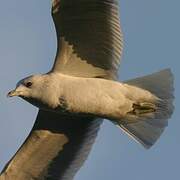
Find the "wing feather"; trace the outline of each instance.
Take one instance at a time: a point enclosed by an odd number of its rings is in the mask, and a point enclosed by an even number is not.
[[[102,121],[100,120],[94,120],[91,118],[80,118],[60,116],[58,114],[40,110],[37,117],[35,124],[30,134],[24,143],[18,151],[6,166],[2,172],[0,176],[0,180],[9,179],[23,180],[28,179],[33,179],[44,180],[48,179],[59,180],[72,180],[74,176],[81,166],[86,159],[88,155],[96,137],[99,128]]]
[[[122,35],[120,27],[119,12],[118,0],[67,0],[53,0],[52,7],[52,14],[56,29],[57,35],[58,46],[56,58],[54,65],[52,70],[71,75],[85,77],[92,77],[115,78],[117,74],[118,69],[122,52]]]

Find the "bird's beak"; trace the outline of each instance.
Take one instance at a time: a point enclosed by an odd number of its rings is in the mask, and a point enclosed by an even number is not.
[[[10,91],[7,95],[7,97],[19,96],[20,94],[20,92],[15,89],[15,90]]]

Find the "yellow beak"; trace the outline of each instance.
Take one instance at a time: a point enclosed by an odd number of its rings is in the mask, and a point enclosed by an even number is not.
[[[19,91],[16,91],[16,89],[11,91],[7,94],[7,97],[19,96],[20,95]]]

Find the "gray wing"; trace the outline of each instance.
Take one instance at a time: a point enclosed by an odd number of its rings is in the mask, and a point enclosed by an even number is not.
[[[52,16],[55,24],[57,35],[57,43],[58,45],[56,59],[52,71],[59,71],[63,73],[76,76],[87,77],[115,78],[119,66],[122,49],[122,34],[120,28],[119,11],[118,0],[53,0],[52,7]]]
[[[24,143],[18,151],[6,166],[2,172],[0,176],[0,180],[28,180],[32,179],[43,180],[72,180],[74,176],[83,163],[87,157],[97,134],[97,132],[101,123],[101,120],[94,120],[91,118],[79,118],[77,119],[73,117],[62,117],[57,114],[40,110],[37,117],[35,124],[30,134]]]

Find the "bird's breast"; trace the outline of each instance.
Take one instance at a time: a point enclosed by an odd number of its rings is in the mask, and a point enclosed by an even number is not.
[[[39,100],[35,98],[31,98],[27,97],[29,98],[25,97],[20,97],[22,98],[26,101],[35,106],[41,109],[48,110],[52,108],[50,107],[49,106],[49,105],[44,102]]]

